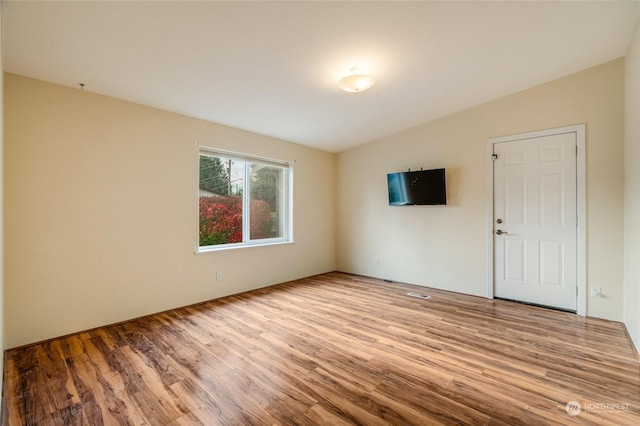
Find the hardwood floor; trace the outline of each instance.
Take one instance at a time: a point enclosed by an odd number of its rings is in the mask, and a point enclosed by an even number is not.
[[[640,425],[640,365],[621,324],[507,302],[495,301],[338,273],[330,273],[94,330],[6,352],[3,425],[87,425],[110,424],[137,425],[324,425],[539,424],[593,424]],[[570,417],[565,407],[570,400],[582,405],[579,414]],[[407,297],[408,290],[432,295],[430,301]]]

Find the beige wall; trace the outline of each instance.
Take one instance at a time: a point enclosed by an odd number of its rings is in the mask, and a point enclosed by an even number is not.
[[[339,154],[337,170],[337,262],[338,270],[482,296],[487,295],[487,248],[486,143],[489,138],[584,123],[587,127],[587,267],[588,285],[601,287],[605,297],[598,299],[588,298],[588,315],[615,320],[622,320],[623,260],[623,226],[624,60],[620,59],[566,77],[405,131]],[[448,206],[388,207],[385,173],[420,168],[447,167]]]
[[[638,20],[626,57],[625,112],[626,119],[625,146],[625,263],[624,288],[624,321],[637,349],[640,350],[640,209],[640,64],[640,19]]]
[[[4,231],[3,208],[4,193],[3,176],[3,112],[3,106],[4,102],[3,91],[4,87],[3,80],[2,48],[3,44],[2,39],[2,10],[3,4],[0,2],[0,371],[4,372],[3,368],[5,341],[4,303]],[[3,373],[0,377],[0,389],[3,390]],[[0,394],[3,392],[0,390]]]
[[[335,155],[303,146],[66,87],[5,74],[5,112],[6,334],[7,348],[255,288],[334,270],[334,233]],[[198,241],[198,148],[193,141],[205,146],[285,160],[294,160],[294,244],[249,248],[194,254]],[[223,271],[223,282],[215,282],[216,271]]]

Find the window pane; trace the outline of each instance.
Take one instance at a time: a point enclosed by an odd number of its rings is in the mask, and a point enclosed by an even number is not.
[[[251,164],[250,215],[250,240],[282,237],[283,233],[282,202],[284,193],[283,174],[283,168],[281,168],[255,163]]]
[[[199,208],[200,246],[235,243],[242,242],[242,209],[243,205],[242,196],[244,184],[244,162],[222,157],[217,157],[200,154]]]
[[[291,183],[291,163],[275,160],[252,157],[242,154],[228,153],[201,147],[199,158],[199,245],[206,252],[211,246],[240,245],[264,244],[291,241],[289,209],[291,193],[288,187]]]

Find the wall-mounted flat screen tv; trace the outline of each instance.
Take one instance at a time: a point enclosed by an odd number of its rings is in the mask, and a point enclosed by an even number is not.
[[[446,193],[445,168],[440,169],[424,170],[395,173],[391,173],[387,175],[388,181],[388,187],[389,205],[393,206],[412,205],[446,205]]]

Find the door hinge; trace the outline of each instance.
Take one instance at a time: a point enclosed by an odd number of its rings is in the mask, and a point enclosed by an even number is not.
[[[496,154],[492,154],[491,157],[492,161],[493,159],[494,161],[498,159],[498,155]]]

